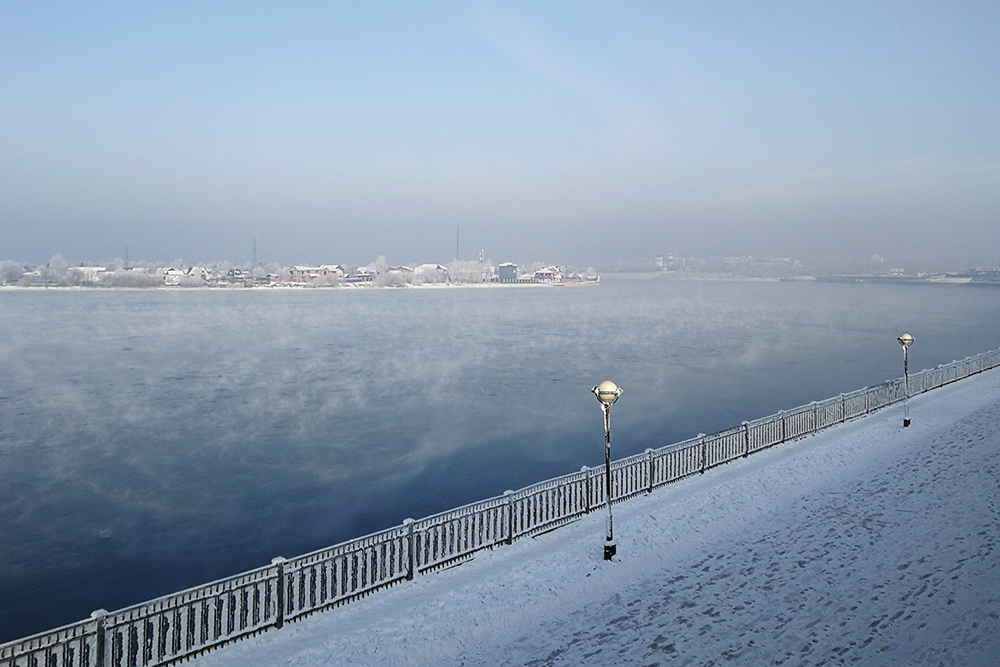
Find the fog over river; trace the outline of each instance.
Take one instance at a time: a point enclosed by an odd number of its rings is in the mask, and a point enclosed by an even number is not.
[[[603,463],[601,413],[589,388],[610,378],[626,390],[612,414],[615,458],[899,376],[903,359],[895,337],[906,331],[916,336],[910,362],[913,371],[1000,346],[1000,288],[969,286],[604,280],[599,286],[553,288],[253,291],[0,291],[0,642],[83,618],[99,606],[110,610],[294,555],[590,465]]]

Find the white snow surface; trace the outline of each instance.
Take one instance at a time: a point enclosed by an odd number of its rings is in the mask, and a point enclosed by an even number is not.
[[[1000,665],[1000,572],[998,568],[1000,451],[1000,372],[992,371],[912,399],[912,427],[902,429],[900,405],[661,488],[614,508],[619,557],[609,564],[602,560],[605,515],[598,510],[570,526],[483,553],[458,567],[422,576],[342,607],[323,612],[197,658],[202,667],[298,665]]]

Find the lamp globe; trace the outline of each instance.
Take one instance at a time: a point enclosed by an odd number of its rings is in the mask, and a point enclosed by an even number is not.
[[[616,401],[620,394],[620,390],[616,384],[609,380],[607,380],[600,383],[597,388],[597,397],[602,403],[609,406]]]

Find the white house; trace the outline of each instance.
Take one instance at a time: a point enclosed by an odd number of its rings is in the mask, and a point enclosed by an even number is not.
[[[550,266],[534,271],[533,280],[537,282],[557,282],[562,280],[561,270],[554,266]]]
[[[289,268],[290,281],[295,282],[304,283],[318,281],[329,278],[343,278],[345,274],[344,268],[339,265],[331,265],[309,266],[297,265]]]
[[[180,285],[181,279],[186,275],[183,270],[174,268],[169,268],[163,272],[164,280],[164,284],[167,286],[175,286]]]
[[[192,266],[188,271],[186,275],[191,278],[199,278],[207,283],[211,277],[211,273],[204,267],[198,266]]]

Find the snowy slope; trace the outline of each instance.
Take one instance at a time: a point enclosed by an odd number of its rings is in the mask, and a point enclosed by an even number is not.
[[[994,553],[1000,536],[1000,371],[992,371],[912,400],[913,426],[901,429],[901,405],[737,462],[614,507],[620,558],[611,564],[601,561],[604,518],[599,511],[557,531],[478,555],[474,560],[216,651],[196,660],[205,667],[260,665],[771,665],[996,665],[1000,662],[1000,554]]]

